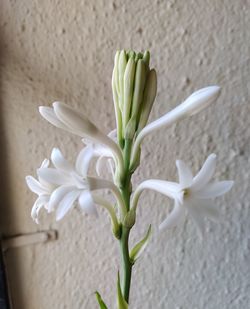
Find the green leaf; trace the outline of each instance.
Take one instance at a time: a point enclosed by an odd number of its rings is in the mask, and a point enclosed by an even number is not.
[[[97,301],[98,301],[100,308],[101,309],[108,309],[108,308],[102,299],[100,294],[98,294],[100,293],[96,291],[95,293]]]
[[[150,225],[146,234],[144,238],[134,246],[135,247],[131,250],[130,255],[131,262],[134,263],[142,253],[146,247],[149,241],[151,234],[152,230],[151,229],[151,225]]]
[[[128,304],[124,298],[121,290],[120,281],[120,276],[118,271],[117,289],[117,297],[118,305],[118,309],[128,309]]]

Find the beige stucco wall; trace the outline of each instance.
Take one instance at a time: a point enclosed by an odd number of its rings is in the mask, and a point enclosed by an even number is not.
[[[82,216],[75,210],[60,223],[55,223],[52,217],[44,214],[41,225],[37,226],[30,218],[30,210],[35,197],[27,188],[24,181],[25,174],[33,174],[43,158],[48,156],[53,146],[61,148],[65,155],[73,160],[75,153],[82,145],[80,139],[52,127],[39,116],[38,105],[48,105],[55,100],[62,100],[84,112],[106,132],[115,127],[110,83],[114,54],[117,49],[128,48],[139,50],[150,49],[152,56],[152,64],[158,72],[158,93],[151,117],[155,119],[178,104],[194,90],[212,84],[220,84],[223,92],[216,104],[195,117],[187,119],[167,130],[163,130],[146,139],[142,154],[143,163],[134,178],[134,184],[145,178],[152,177],[176,180],[175,158],[189,161],[196,172],[208,154],[214,151],[218,156],[217,179],[235,179],[235,186],[231,192],[216,202],[223,215],[221,224],[206,222],[207,233],[204,243],[198,242],[198,234],[192,222],[188,220],[178,229],[160,234],[157,230],[158,225],[170,209],[171,203],[162,196],[149,192],[143,194],[138,217],[138,226],[134,229],[132,239],[141,237],[149,223],[153,224],[154,232],[152,240],[144,255],[135,267],[131,295],[131,308],[210,309],[247,309],[250,305],[250,236],[249,206],[250,134],[250,2],[246,0],[174,1],[106,1],[102,0],[88,1],[12,1],[2,0],[0,6],[0,72],[1,206],[0,210],[1,230],[4,236],[50,229],[58,229],[59,239],[53,242],[10,250],[6,254],[11,292],[15,309],[62,309],[97,308],[93,292],[98,289],[112,309],[115,297],[115,284],[118,261],[118,248],[110,232],[109,220],[104,212],[100,211],[99,219]]]

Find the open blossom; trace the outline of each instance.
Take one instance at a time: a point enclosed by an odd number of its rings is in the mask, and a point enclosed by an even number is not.
[[[27,184],[32,191],[40,196],[33,207],[32,212],[37,216],[31,215],[37,222],[38,212],[43,207],[49,212],[56,210],[56,220],[61,220],[72,207],[75,201],[77,201],[81,209],[88,213],[96,214],[96,209],[91,195],[90,188],[87,179],[87,172],[92,153],[91,149],[85,147],[79,154],[76,161],[75,167],[68,162],[63,156],[59,149],[53,148],[51,155],[51,161],[55,167],[50,168],[48,159],[37,171],[39,182],[31,176],[26,177]],[[44,201],[43,204],[39,201]]]
[[[140,194],[145,189],[152,189],[169,197],[175,201],[175,205],[174,208],[170,214],[160,225],[160,229],[173,227],[179,224],[187,213],[189,214],[197,225],[202,235],[204,231],[203,217],[207,217],[215,220],[219,217],[219,213],[214,204],[213,199],[224,194],[230,190],[233,185],[233,181],[228,181],[210,182],[214,173],[216,164],[216,154],[211,154],[207,159],[198,173],[194,178],[191,171],[192,170],[182,161],[176,161],[179,177],[179,183],[153,179],[151,180],[147,180],[140,184],[135,193],[134,200],[134,204],[136,205]]]
[[[53,191],[55,187],[55,186],[50,183],[45,181],[39,176],[37,181],[33,176],[28,176],[27,175],[26,180],[28,186],[31,191],[38,195],[38,197],[35,202],[32,208],[31,216],[36,223],[39,223],[38,216],[39,218],[39,213],[42,208],[48,209],[48,204],[50,197],[50,196]],[[49,165],[49,160],[45,159],[42,163],[40,168],[47,168]]]

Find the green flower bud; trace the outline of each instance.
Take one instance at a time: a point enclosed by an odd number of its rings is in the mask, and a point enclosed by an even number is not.
[[[126,54],[124,50],[123,50],[120,52],[118,66],[119,85],[119,105],[121,110],[123,109],[124,93],[124,75],[127,63],[127,58]]]
[[[132,58],[131,57],[128,61],[125,71],[124,76],[124,94],[123,119],[123,126],[125,130],[127,124],[130,117],[131,106],[132,102],[133,93],[134,81],[136,65],[135,60]]]
[[[125,129],[125,139],[132,140],[133,140],[136,130],[137,120],[136,122],[136,117],[132,117],[129,121]]]
[[[132,117],[136,117],[136,119],[139,119],[139,115],[138,114],[141,108],[140,107],[142,103],[143,98],[143,94],[146,80],[146,70],[144,62],[140,59],[137,64],[136,69],[135,80],[133,96],[132,107],[132,114],[131,112]]]
[[[145,87],[143,98],[143,102],[141,112],[138,129],[138,133],[140,131],[144,128],[147,123],[156,95],[157,89],[157,78],[156,71],[153,69],[149,71],[146,82]]]
[[[149,51],[145,51],[142,60],[143,58],[144,64],[145,62],[146,67],[149,67],[150,58],[150,54]]]

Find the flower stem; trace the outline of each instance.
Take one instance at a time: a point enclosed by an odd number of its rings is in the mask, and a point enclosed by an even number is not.
[[[122,274],[122,290],[123,296],[127,303],[129,302],[129,295],[131,282],[132,268],[133,264],[131,262],[129,254],[129,236],[131,228],[126,226],[122,224],[121,236],[120,241],[121,259],[123,271]],[[125,203],[127,212],[129,212],[130,207],[131,185],[131,174],[129,170],[132,141],[125,139],[125,143],[123,153],[124,159],[124,163],[125,175],[123,185],[121,189],[121,194]]]
[[[123,277],[122,290],[124,298],[128,304],[129,301],[129,296],[131,280],[132,270],[132,266],[133,266],[130,260],[129,253],[129,248],[128,244],[129,238],[130,228],[123,226],[122,229],[122,233],[120,241],[121,253],[122,261],[123,273]]]

